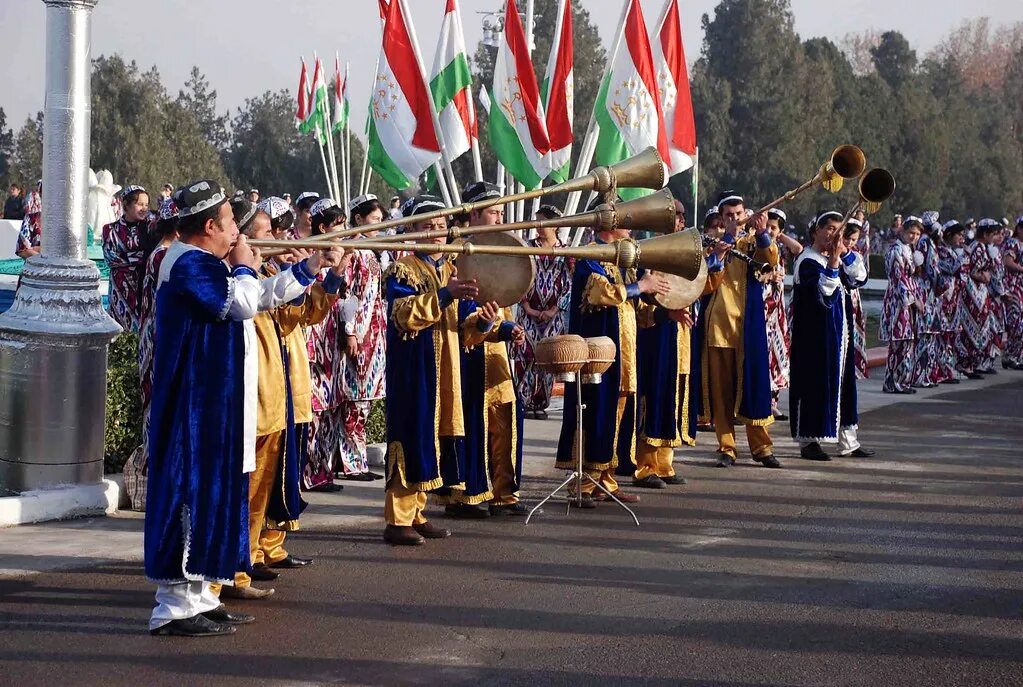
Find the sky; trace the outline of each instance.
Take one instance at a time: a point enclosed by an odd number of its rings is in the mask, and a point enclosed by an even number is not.
[[[381,40],[376,0],[99,0],[93,15],[92,56],[117,53],[146,69],[156,64],[166,87],[173,94],[184,84],[193,65],[198,65],[218,93],[218,109],[234,111],[245,99],[273,89],[296,88],[302,54],[310,61],[316,50],[331,74],[335,51],[351,63],[353,112],[360,128]],[[796,31],[804,38],[824,35],[837,41],[847,34],[872,29],[902,31],[919,52],[924,53],[965,19],[988,16],[994,26],[1023,21],[1023,0],[846,0],[838,4],[814,0],[792,0]],[[0,105],[7,114],[8,124],[15,127],[43,106],[45,7],[42,0],[0,0]],[[445,0],[407,0],[427,68],[432,64]],[[691,62],[699,56],[702,40],[701,15],[712,12],[718,0],[681,0],[687,56]],[[481,37],[484,13],[502,11],[505,0],[460,0],[468,51],[472,54]],[[599,29],[605,47],[612,42],[624,0],[581,0]],[[665,0],[640,0],[649,29],[655,26]],[[537,63],[546,63],[546,56],[536,56]],[[522,11],[526,0],[518,0]]]

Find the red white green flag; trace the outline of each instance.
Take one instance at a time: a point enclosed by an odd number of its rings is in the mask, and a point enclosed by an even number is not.
[[[496,56],[493,82],[490,95],[491,105],[488,118],[488,134],[491,145],[500,161],[518,182],[531,189],[536,187],[551,171],[550,145],[543,107],[522,23],[514,0],[507,0],[503,37]]]
[[[309,101],[309,86],[307,68],[303,57],[298,89],[296,117],[296,128],[303,133],[308,133],[309,130],[308,125],[311,109]]]
[[[465,45],[460,14],[456,0],[447,0],[438,46],[430,77],[430,89],[439,118],[440,129],[449,159],[453,160],[470,150],[472,139],[478,135],[474,113],[470,106],[471,96],[471,75]]]
[[[693,167],[697,144],[695,122],[683,38],[679,0],[667,0],[665,7],[652,42],[652,50],[671,159],[668,164],[671,175],[681,172]]]
[[[392,0],[385,9],[383,40],[369,111],[368,134],[368,152],[370,165],[387,183],[399,190],[412,185],[418,176],[440,158],[440,148],[431,113],[431,94],[413,46],[410,24],[402,11],[402,2]]]
[[[636,0],[628,0],[625,22],[611,57],[611,67],[602,83],[594,105],[599,132],[595,148],[594,161],[599,165],[614,164],[653,145],[667,164],[670,158],[667,135],[657,83],[656,73],[640,2]],[[624,200],[650,193],[641,189],[625,189],[620,192]]]
[[[541,90],[541,98],[544,105],[548,135],[551,148],[552,181],[559,182],[567,180],[570,174],[570,163],[573,135],[574,98],[573,39],[572,7],[570,0],[560,0],[557,26]]]
[[[336,72],[334,83],[333,106],[333,117],[331,130],[335,133],[339,133],[343,131],[348,121],[350,110],[350,104],[348,98],[347,88],[348,82],[348,63],[346,63],[343,78],[341,72],[339,55],[336,54],[336,62],[335,66]]]

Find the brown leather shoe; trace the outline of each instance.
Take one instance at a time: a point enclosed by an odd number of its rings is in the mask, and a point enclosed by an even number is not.
[[[384,540],[389,543],[396,546],[401,546],[420,545],[425,543],[425,538],[421,535],[411,526],[398,526],[389,524],[385,527],[384,536]]]
[[[267,598],[273,595],[276,591],[272,588],[266,589],[262,589],[251,586],[246,587],[224,586],[221,590],[220,596],[228,598],[248,600],[258,600]]]
[[[415,524],[412,526],[415,531],[425,539],[440,539],[450,537],[452,533],[447,529],[438,527],[429,522],[419,524]]]
[[[613,493],[613,496],[623,503],[638,503],[642,499],[637,495],[626,493],[619,489]],[[605,502],[612,501],[611,497],[603,491],[593,496],[593,500],[599,502]]]

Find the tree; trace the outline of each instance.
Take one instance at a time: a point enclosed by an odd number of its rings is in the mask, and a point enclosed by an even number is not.
[[[9,184],[8,173],[11,160],[14,150],[14,132],[7,125],[6,114],[1,106],[0,109],[0,183],[5,187]]]
[[[889,31],[882,34],[879,44],[870,51],[874,62],[875,68],[881,77],[894,91],[898,91],[911,80],[918,63],[916,53],[911,48],[907,40],[899,31]]]
[[[36,181],[42,177],[43,121],[43,113],[39,111],[34,118],[27,118],[25,122],[14,138],[13,149],[9,171],[9,180],[18,181],[28,190],[34,189]]]
[[[201,132],[209,144],[218,150],[225,150],[230,140],[228,129],[229,116],[226,112],[222,114],[217,114],[217,91],[210,89],[208,82],[197,66],[193,66],[189,79],[185,84],[184,89],[179,91],[176,103],[191,114],[198,124]]]

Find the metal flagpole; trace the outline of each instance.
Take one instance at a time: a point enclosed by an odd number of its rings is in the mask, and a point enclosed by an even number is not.
[[[693,209],[693,226],[700,226],[700,217],[698,213],[698,195],[699,173],[699,148],[697,147],[694,154],[693,176],[692,181]]]
[[[316,144],[319,151],[325,175],[328,192],[328,195],[332,196],[334,195],[331,184],[331,177],[324,151],[324,147],[321,141],[321,136],[320,125],[316,124],[314,135],[316,139]]]

